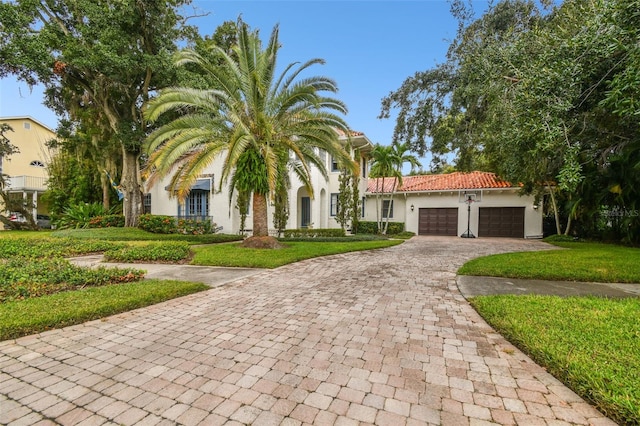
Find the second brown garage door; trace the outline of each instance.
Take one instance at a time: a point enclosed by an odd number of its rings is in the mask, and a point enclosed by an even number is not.
[[[501,237],[524,238],[524,207],[494,207],[490,208],[479,208],[479,237]]]
[[[419,224],[418,235],[424,235],[457,236],[458,227],[458,208],[419,208]]]

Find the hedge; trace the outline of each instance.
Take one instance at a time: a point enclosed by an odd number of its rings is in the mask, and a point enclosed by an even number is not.
[[[345,231],[340,228],[333,228],[331,229],[293,229],[284,231],[284,238],[304,238],[327,237],[345,237]]]
[[[358,234],[376,234],[380,233],[378,229],[378,223],[369,221],[362,221],[358,223],[358,228],[357,230]],[[387,231],[387,235],[393,235],[402,233],[405,229],[405,225],[404,222],[389,222]],[[383,226],[385,224],[383,221]]]
[[[182,234],[199,235],[212,233],[215,227],[209,220],[185,219],[162,215],[143,214],[139,218],[138,228],[152,233],[165,234]]]
[[[119,227],[124,227],[125,223],[125,219],[124,215],[113,214],[115,215],[108,215],[96,216],[90,219],[88,225],[89,228],[96,228]]]

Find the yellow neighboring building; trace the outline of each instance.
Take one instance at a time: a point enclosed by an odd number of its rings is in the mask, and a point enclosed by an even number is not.
[[[0,117],[0,123],[7,123],[13,130],[6,132],[5,136],[9,139],[10,143],[18,148],[19,152],[13,154],[7,158],[0,157],[0,172],[9,176],[7,189],[14,197],[22,197],[28,205],[33,205],[33,215],[34,219],[39,215],[48,215],[48,207],[39,201],[40,196],[47,190],[48,173],[46,168],[50,160],[51,155],[46,143],[55,137],[55,133],[44,124],[28,116],[19,117]],[[0,205],[0,211],[4,211],[4,206]]]

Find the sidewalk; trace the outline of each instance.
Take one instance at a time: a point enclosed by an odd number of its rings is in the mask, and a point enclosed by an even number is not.
[[[15,425],[319,425],[560,425],[615,425],[490,328],[458,291],[455,270],[470,258],[506,251],[540,250],[549,247],[540,241],[415,237],[399,246],[307,260],[239,278],[232,284],[100,320],[0,343],[0,424]],[[193,279],[190,267],[180,279]]]
[[[465,298],[484,295],[505,294],[531,294],[550,295],[566,297],[571,296],[595,296],[613,298],[640,297],[640,284],[627,284],[580,282],[538,280],[473,276],[457,276],[457,283],[460,291]]]

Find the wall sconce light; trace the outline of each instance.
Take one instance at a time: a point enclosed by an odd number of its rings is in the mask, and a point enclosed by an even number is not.
[[[536,204],[534,204],[533,207],[534,210],[537,210],[538,209],[538,205]]]
[[[410,207],[410,208],[413,213],[414,209],[414,207],[413,203]]]

